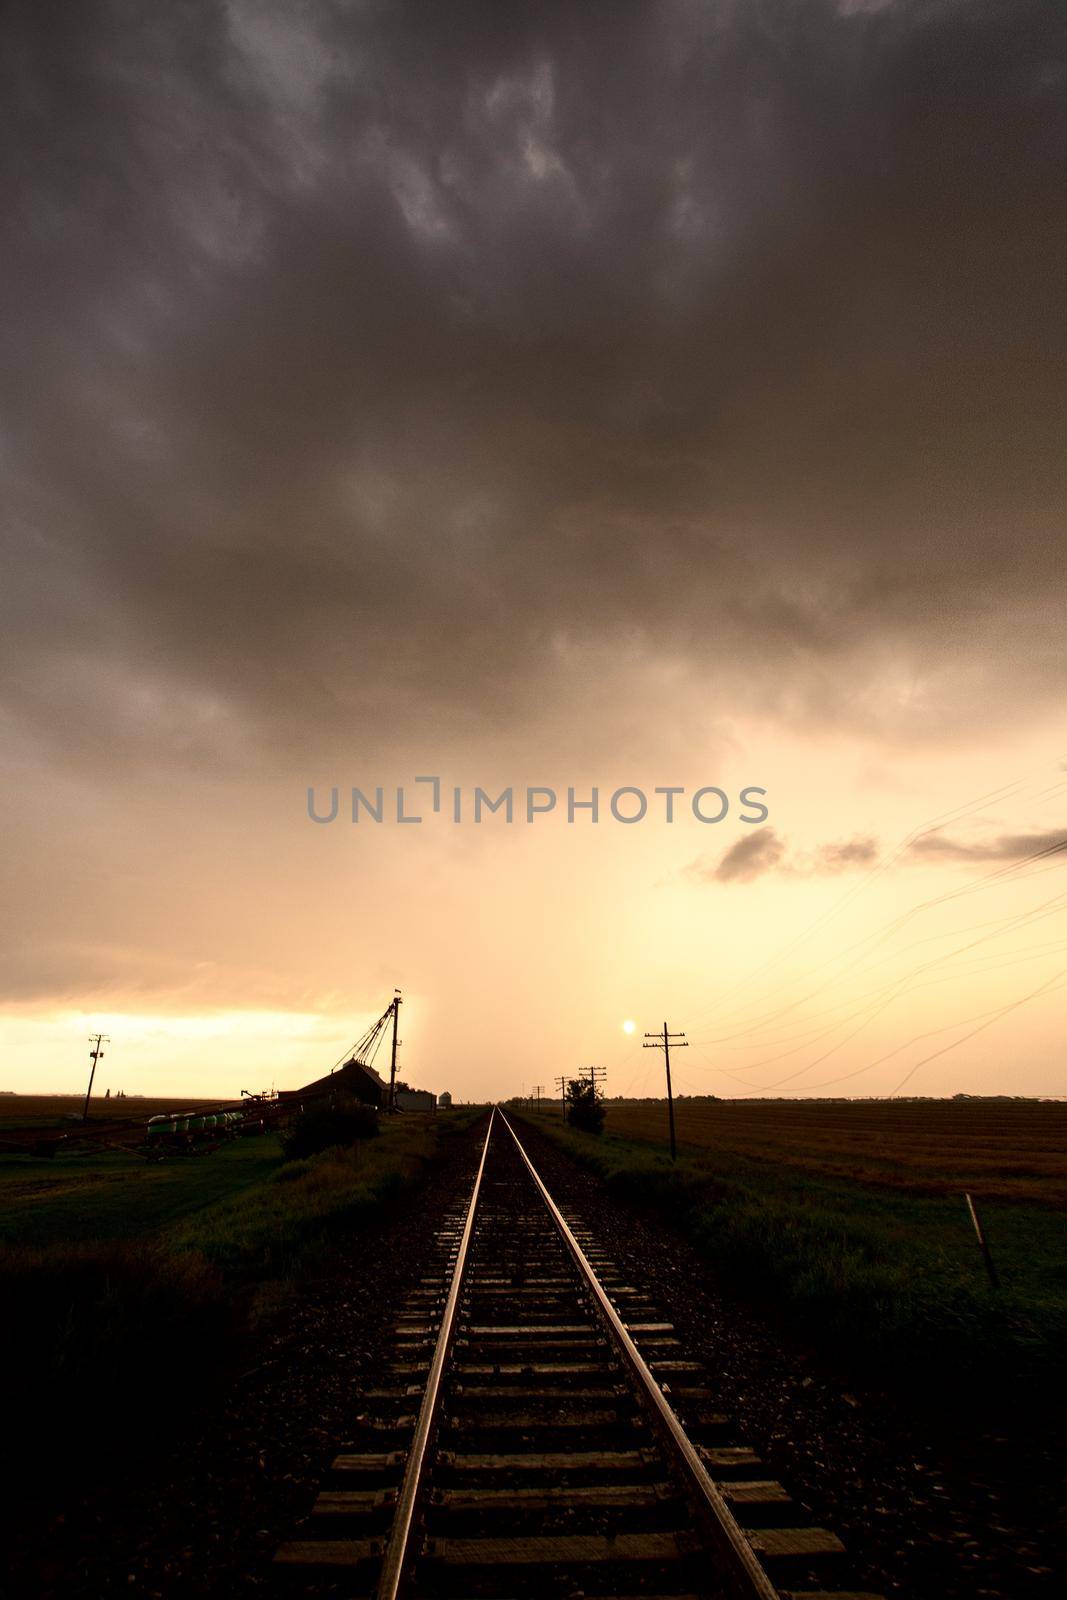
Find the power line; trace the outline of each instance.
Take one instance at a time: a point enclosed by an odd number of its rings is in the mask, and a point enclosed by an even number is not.
[[[958,821],[972,815],[984,805],[995,799],[1003,799],[1032,783],[1034,779],[1022,778],[964,802],[951,809],[925,821],[914,828],[856,884],[795,936],[742,978],[733,988],[734,995],[788,955],[894,865],[914,842],[949,822]],[[719,1009],[714,1005],[698,1014],[702,1018]],[[1047,772],[1047,763],[1036,771]],[[744,1002],[740,1008],[733,1006],[735,1012],[751,1002]],[[1056,770],[1064,770],[1059,764]],[[724,1017],[732,1013],[727,1010]]]
[[[967,1017],[956,1019],[954,1022],[920,1032],[873,1061],[867,1063],[863,1066],[829,1080],[823,1080],[809,1087],[813,1089],[819,1089],[836,1085],[861,1075],[890,1059],[923,1039],[937,1035],[988,1017],[993,1021],[1017,1004],[1025,1003],[1021,1001],[1009,1003],[1008,1007],[1000,1006],[990,1008],[985,1011],[974,1013]],[[906,1077],[890,1094],[896,1094],[907,1080]],[[955,1044],[965,1042],[962,1038],[946,1048],[953,1048]],[[1055,974],[1048,982],[1052,982],[1061,974]],[[924,1063],[920,1062],[915,1064],[916,1068]],[[907,1076],[910,1077],[914,1067]],[[1062,988],[1067,985],[1058,985]],[[946,1052],[935,1052],[939,1054]],[[1056,992],[1054,988],[1051,992]]]
[[[924,945],[955,936],[958,930],[950,928],[914,941],[902,951],[891,952],[878,958],[860,971],[869,971]],[[972,932],[989,927],[1005,932],[1009,931],[1023,913],[1013,912],[973,925]],[[1045,916],[1054,915],[1059,902],[1067,900],[1067,894],[1056,896],[1034,909],[1033,921],[1043,920]],[[736,1034],[717,1038],[710,1042],[729,1045],[736,1049],[750,1048],[747,1044],[734,1044],[733,1040],[741,1036]],[[814,1017],[826,1016],[841,1010],[842,1002],[838,1001],[814,1013]],[[784,1044],[807,1037],[811,1030],[805,1027],[799,1032],[777,1042]],[[778,1024],[769,1021],[765,1030],[773,1033],[777,1028],[791,1026],[790,1022]],[[750,1034],[760,1031],[759,1024],[743,1031]],[[884,987],[870,994],[886,992]]]
[[[1051,977],[1028,995],[1017,1000],[976,1013],[939,1027],[923,1031],[864,1065],[829,1080],[823,1080],[807,1087],[814,1089],[829,1087],[852,1079],[874,1069],[920,1040],[958,1027],[965,1026],[970,1022],[988,1018],[979,1028],[917,1062],[890,1094],[896,1094],[919,1067],[949,1051],[992,1024],[1002,1016],[1050,989],[1060,977],[1067,976],[1067,967]],[[765,1093],[780,1087],[815,1066],[831,1052],[826,1054],[797,1073],[789,1075],[770,1084],[748,1086]]]
[[[913,1065],[893,1090],[889,1092],[891,1096],[897,1094],[920,1067],[955,1048],[992,1025],[1002,1017],[1017,1009],[1051,988],[1056,979],[1067,977],[1066,967],[1045,983],[1018,1000],[1003,1007],[997,1014],[981,1024],[963,1037],[921,1059]]]
[[[821,926],[834,917],[840,910],[878,878],[895,863],[915,839],[950,820],[959,820],[956,813],[963,810],[965,815],[974,814],[964,809],[970,805],[975,809],[992,799],[1003,798],[1022,785],[1023,780],[1016,780],[1011,784],[989,792],[948,812],[920,824],[901,839],[888,855],[882,858],[858,884],[854,884],[830,907],[818,916],[782,947],[775,951],[740,981],[735,990],[742,988],[787,955]]]
[[[1044,848],[1032,856],[987,875],[975,883],[919,903],[896,918],[880,930],[876,930],[860,941],[859,952],[852,961],[836,974],[829,976],[806,994],[780,1008],[769,1020],[787,1015],[856,968],[871,952],[862,950],[864,945],[876,947],[923,911],[951,901],[967,893],[977,892],[989,883],[1020,866],[1053,853],[1067,855],[1067,839],[1056,845]],[[715,1043],[724,1043],[755,1031],[767,1023],[753,1023],[715,1039]],[[841,954],[828,957],[809,971],[809,978],[827,966],[842,961]],[[1051,905],[1057,897],[1053,897],[1043,905]],[[1021,912],[1017,917],[1027,916]]]
[[[757,1083],[732,1073],[733,1081],[759,1093],[769,1092],[806,1075],[852,1040],[893,1003],[911,991],[966,976],[1002,971],[1010,966],[1060,951],[1062,943],[1053,939],[1018,953],[984,954],[978,960],[926,980],[926,974],[1008,934],[1062,912],[1067,895],[1060,893],[1029,909],[990,919],[977,927],[987,931],[931,958],[918,962],[881,987],[869,992],[869,1003],[854,1006],[821,1029],[816,1021],[814,1037],[810,1026],[778,1042],[785,1047],[745,1067],[745,1071],[764,1068],[843,1028],[858,1017],[858,1025],[800,1068],[770,1083]],[[868,972],[882,961],[871,959],[873,939],[875,947],[922,911],[977,892],[1010,878],[1016,881],[1058,868],[1067,849],[1067,836],[1009,862],[944,895],[929,898],[898,917],[884,929],[863,941],[864,949],[836,975],[838,979],[858,967]],[[893,1093],[897,1093],[921,1065],[944,1054],[1039,993],[1045,992],[1056,980],[1056,974],[1029,995],[947,1026],[958,1027],[974,1019],[982,1024],[971,1033],[916,1063]],[[774,1029],[777,1021],[820,994],[834,980],[829,979],[775,1013],[773,1017],[712,1042],[723,1044],[741,1035]],[[809,1087],[820,1088],[848,1080],[874,1068],[920,1039],[947,1029],[929,1029],[867,1064]],[[952,936],[951,930],[913,941],[908,950]],[[1028,871],[1036,863],[1050,861],[1055,864]],[[822,1015],[832,1016],[837,1007],[823,1007]],[[706,1058],[714,1071],[725,1071]],[[841,957],[829,958],[840,963]]]
[[[999,933],[985,935],[920,964],[882,988],[872,993],[870,1005],[862,1005],[815,1034],[814,1039],[802,1037],[801,1042],[759,1061],[746,1064],[745,1070],[758,1070],[796,1053],[809,1044],[827,1036],[857,1017],[866,1013],[862,1027],[899,998],[919,987],[925,987],[919,981],[928,971],[998,936]],[[1057,896],[1029,913],[1016,914],[1000,932],[1034,921],[1041,920],[1043,916],[1054,914],[1045,908],[1059,903],[1065,896]],[[994,960],[992,970],[998,970],[1011,963],[1002,960]],[[960,973],[948,973],[941,978],[932,981],[936,983],[958,977]],[[834,1047],[808,1065],[816,1065],[839,1046]],[[1053,948],[1059,948],[1058,943],[1053,943]]]
[[[906,978],[902,978],[893,988],[892,992],[883,1000],[878,1001],[865,1009],[863,1020],[850,1033],[799,1069],[772,1083],[761,1085],[749,1085],[756,1088],[773,1089],[795,1080],[819,1065],[840,1048],[854,1038],[872,1021],[904,993],[915,987],[915,983],[907,983]],[[914,979],[921,976],[933,967],[985,941],[981,938],[961,947],[956,951],[947,953],[925,964],[908,976]],[[1036,920],[1036,913],[1018,917],[1016,921]],[[754,1063],[747,1070],[754,1070],[771,1062]],[[833,1028],[826,1031],[832,1032]],[[861,1014],[857,1012],[853,1016]]]

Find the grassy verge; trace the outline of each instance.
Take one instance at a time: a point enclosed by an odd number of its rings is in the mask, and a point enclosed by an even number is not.
[[[382,1214],[390,1200],[423,1176],[436,1151],[440,1128],[429,1122],[387,1124],[378,1138],[304,1159],[277,1164],[267,1178],[187,1217],[169,1230],[164,1239],[169,1252],[180,1256],[195,1252],[231,1284],[260,1283],[288,1276],[317,1249],[339,1234],[365,1225]]]
[[[664,1153],[641,1141],[574,1133],[544,1114],[527,1119],[605,1184],[610,1194],[653,1213],[686,1235],[723,1277],[762,1304],[769,1303],[818,1350],[830,1354],[860,1381],[905,1383],[947,1403],[994,1396],[1012,1405],[1041,1397],[1059,1367],[1067,1327],[1067,1235],[1061,1215],[1044,1208],[986,1202],[984,1217],[997,1257],[1003,1287],[994,1294],[987,1281],[961,1197],[919,1198],[733,1156],[683,1153],[673,1166]]]
[[[171,1228],[247,1190],[268,1182],[282,1162],[277,1136],[267,1136],[235,1139],[210,1155],[175,1159],[149,1164],[136,1151],[114,1150],[59,1155],[50,1160],[24,1156],[0,1158],[0,1245],[39,1249],[163,1238]]]
[[[4,1409],[5,1430],[20,1459],[74,1473],[86,1451],[95,1463],[120,1448],[128,1453],[137,1434],[168,1438],[151,1424],[151,1395],[169,1394],[166,1414],[172,1418],[220,1385],[254,1319],[332,1240],[373,1223],[401,1191],[421,1180],[442,1143],[461,1131],[477,1112],[387,1122],[378,1139],[286,1164],[274,1136],[236,1142],[211,1156],[149,1167],[118,1154],[71,1160],[67,1173],[52,1163],[48,1187],[28,1199],[21,1185],[37,1183],[32,1161],[6,1163],[0,1189],[10,1191],[0,1246],[0,1296],[13,1313],[4,1319],[3,1358],[10,1398]],[[57,1459],[56,1438],[66,1441]]]

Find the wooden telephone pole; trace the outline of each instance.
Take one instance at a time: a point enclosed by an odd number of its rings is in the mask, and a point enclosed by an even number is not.
[[[102,1047],[104,1043],[110,1043],[110,1036],[98,1033],[90,1037],[89,1041],[91,1046],[90,1054],[91,1066],[90,1077],[83,1112],[83,1120],[88,1120],[89,1106],[95,1073],[98,1062],[105,1053]]]
[[[566,1121],[566,1088],[567,1080],[566,1075],[560,1075],[555,1080],[560,1092],[561,1100],[561,1107],[562,1119]]]
[[[662,1033],[644,1033],[645,1041],[655,1041],[643,1044],[644,1048],[662,1049],[664,1053],[665,1063],[669,1126],[670,1154],[672,1161],[676,1160],[676,1147],[675,1126],[669,1052],[671,1041],[675,1043],[676,1048],[688,1047],[687,1041],[683,1032],[670,1033],[665,1021]]]

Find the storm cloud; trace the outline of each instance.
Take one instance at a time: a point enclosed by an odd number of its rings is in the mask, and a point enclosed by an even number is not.
[[[561,979],[500,937],[479,950],[473,906],[489,880],[506,899],[520,853],[498,837],[405,828],[403,845],[365,830],[329,855],[304,815],[306,787],[408,783],[420,772],[476,784],[766,786],[764,751],[802,750],[775,781],[773,819],[694,871],[718,884],[863,870],[876,847],[866,835],[819,848],[809,838],[894,825],[866,804],[902,751],[940,767],[998,738],[1035,739],[1067,687],[1062,645],[1065,298],[1062,293],[1067,54],[1063,21],[1044,1],[592,0],[582,3],[224,0],[11,0],[0,16],[5,351],[0,373],[4,578],[0,591],[0,816],[6,949],[0,949],[0,999],[37,1004],[349,1008],[355,972],[370,1010],[416,962],[409,906],[420,906],[426,988],[462,987],[484,962],[529,975],[537,1006]],[[650,860],[595,877],[596,850],[652,849],[648,829],[626,847],[583,832],[572,847],[573,929],[604,916],[559,958],[592,991],[600,979],[581,965],[708,841],[678,826]],[[936,811],[901,778],[902,826]],[[512,914],[529,929],[549,867]]]
[[[509,736],[625,749],[664,696],[786,719],[793,725],[869,727],[893,739],[955,735],[987,716],[1033,714],[1064,686],[1059,634],[1064,579],[1049,520],[1061,483],[1064,301],[1059,286],[1065,116],[1063,29],[1045,4],[807,4],[369,5],[31,3],[4,8],[3,87],[8,232],[5,301],[16,306],[2,378],[8,495],[3,702],[10,749],[114,772],[147,763],[250,772],[426,731],[475,743]]]

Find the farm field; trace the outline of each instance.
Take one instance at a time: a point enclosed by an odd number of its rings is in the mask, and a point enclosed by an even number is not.
[[[269,1179],[282,1163],[278,1136],[268,1133],[258,1138],[236,1138],[211,1154],[151,1163],[130,1150],[73,1151],[48,1159],[26,1155],[0,1157],[0,1245],[36,1248],[61,1244],[76,1245],[158,1237],[166,1228]]]
[[[218,1255],[220,1238],[270,1235],[273,1244],[297,1246],[301,1232],[393,1181],[406,1181],[431,1154],[440,1131],[451,1124],[464,1125],[468,1114],[457,1112],[431,1118],[417,1113],[384,1121],[378,1138],[302,1161],[285,1161],[277,1132],[224,1140],[213,1151],[147,1162],[139,1147],[139,1135],[126,1147],[63,1146],[51,1157],[0,1152],[0,1251],[43,1251],[146,1244],[170,1252],[197,1249],[209,1256]],[[132,1102],[142,1106],[188,1108],[188,1102]]]
[[[64,1125],[73,1117],[81,1118],[84,1105],[84,1094],[79,1096],[9,1095],[0,1095],[0,1137],[8,1129],[49,1128]],[[90,1106],[90,1123],[136,1119],[145,1121],[153,1115],[193,1109],[209,1110],[214,1106],[233,1102],[199,1101],[194,1098],[113,1098],[109,1100],[95,1095]]]
[[[678,1160],[668,1159],[666,1102],[608,1102],[603,1134],[580,1133],[563,1126],[558,1109],[516,1110],[600,1179],[612,1195],[651,1213],[689,1237],[723,1281],[779,1317],[816,1349],[845,1363],[858,1379],[896,1377],[966,1403],[976,1381],[1007,1407],[1028,1395],[1038,1406],[1061,1362],[1067,1330],[1067,1228],[1064,1224],[1066,1106],[1056,1103],[948,1102],[879,1103],[682,1101],[676,1104]],[[962,1193],[976,1196],[999,1276],[996,1288],[988,1280]]]
[[[1067,1102],[968,1101],[857,1102],[681,1099],[674,1103],[678,1146],[710,1151],[919,1194],[957,1194],[967,1188],[972,1194],[1036,1204],[1067,1205]],[[663,1100],[608,1102],[608,1131],[618,1136],[663,1145],[667,1136],[667,1107]]]

